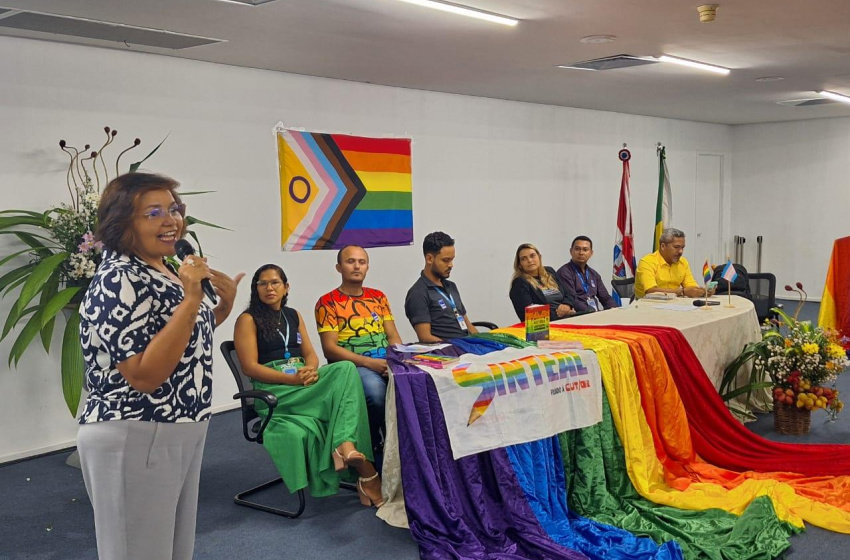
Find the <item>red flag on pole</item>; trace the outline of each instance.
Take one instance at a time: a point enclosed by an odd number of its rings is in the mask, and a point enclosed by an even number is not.
[[[629,150],[624,148],[619,153],[619,158],[623,164],[623,170],[621,182],[613,258],[613,278],[629,278],[634,277],[636,269],[636,259],[635,259],[629,184],[630,171],[629,162],[631,156]]]

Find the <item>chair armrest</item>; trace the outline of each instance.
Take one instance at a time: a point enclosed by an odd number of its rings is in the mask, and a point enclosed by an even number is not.
[[[270,410],[277,406],[278,402],[277,397],[270,392],[256,389],[244,391],[238,393],[233,396],[233,399],[253,398],[257,398],[263,401],[268,406]]]
[[[494,323],[486,321],[474,321],[471,325],[478,327],[483,327],[488,329],[489,330],[494,330],[498,329],[498,325]]]
[[[268,409],[265,415],[260,415],[262,418],[259,428],[253,437],[247,433],[247,424],[245,424],[245,438],[260,443],[263,441],[262,437],[265,429],[271,420],[274,410],[278,404],[278,399],[274,394],[263,390],[253,389],[236,393],[232,399],[241,399],[243,410],[247,405],[244,399],[251,398],[259,399],[267,405]]]

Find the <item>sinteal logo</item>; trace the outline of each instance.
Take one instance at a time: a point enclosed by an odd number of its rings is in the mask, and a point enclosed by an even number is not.
[[[588,375],[588,369],[583,365],[579,355],[572,352],[554,352],[550,354],[532,355],[504,362],[486,364],[484,371],[469,371],[473,364],[463,364],[452,368],[452,374],[455,381],[460,387],[478,387],[482,390],[473,405],[469,417],[468,426],[482,417],[496,396],[504,396],[529,389],[530,385],[528,373],[530,371],[534,385],[539,386],[545,382],[559,385],[552,388],[552,394],[590,388],[590,382],[586,380],[574,380],[561,386],[559,382],[576,377]],[[484,368],[477,367],[473,369],[480,370]]]

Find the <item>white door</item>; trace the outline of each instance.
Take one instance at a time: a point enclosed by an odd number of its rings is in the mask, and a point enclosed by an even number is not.
[[[686,253],[691,264],[695,275],[701,275],[702,266],[707,258],[712,265],[726,262],[726,254],[721,254],[722,244],[723,163],[723,156],[718,154],[697,154],[696,176],[695,187],[695,231],[693,236],[688,236]]]

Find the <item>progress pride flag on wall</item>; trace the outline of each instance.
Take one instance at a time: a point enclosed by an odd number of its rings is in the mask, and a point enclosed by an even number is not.
[[[280,182],[281,212],[281,243],[283,251],[338,249],[348,245],[371,247],[411,245],[413,241],[411,153],[411,140],[407,138],[372,138],[335,134],[315,133],[285,128],[280,123],[276,128]]]

